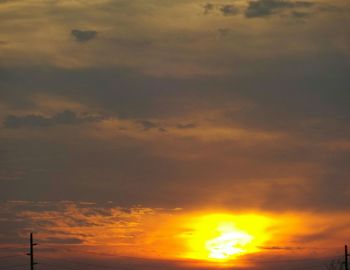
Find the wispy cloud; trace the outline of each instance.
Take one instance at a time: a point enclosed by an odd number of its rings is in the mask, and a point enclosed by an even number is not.
[[[5,128],[12,128],[31,127],[36,128],[52,126],[57,125],[73,125],[82,123],[87,122],[97,122],[103,120],[104,118],[100,116],[89,115],[85,115],[79,116],[73,111],[67,110],[56,114],[50,117],[39,115],[32,114],[26,115],[8,115],[5,119],[3,124]]]
[[[250,18],[257,17],[262,17],[269,16],[279,11],[286,9],[305,8],[309,8],[315,5],[314,4],[313,2],[302,1],[270,0],[259,0],[257,1],[250,1],[248,7],[245,12],[246,17]]]
[[[72,31],[71,29],[71,34],[75,37],[76,41],[81,42],[85,42],[89,41],[93,39],[97,36],[97,31],[91,30],[85,30],[73,29]]]

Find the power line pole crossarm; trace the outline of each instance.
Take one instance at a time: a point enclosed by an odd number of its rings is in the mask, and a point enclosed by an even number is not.
[[[34,265],[38,264],[38,263],[34,261],[34,246],[38,245],[36,244],[38,243],[34,243],[33,238],[33,233],[30,233],[30,252],[26,254],[29,256],[30,256],[30,270],[34,270]]]

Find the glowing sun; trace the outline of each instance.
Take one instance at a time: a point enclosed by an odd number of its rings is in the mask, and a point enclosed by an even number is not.
[[[238,231],[233,227],[228,225],[229,226],[221,226],[217,229],[221,234],[217,237],[213,239],[206,241],[205,247],[209,252],[209,258],[216,259],[226,259],[233,255],[236,255],[244,252],[245,251],[244,247],[250,242],[252,241],[253,237],[250,235],[243,232]]]
[[[190,232],[186,234],[188,245],[190,250],[186,257],[195,259],[217,261],[227,261],[236,258],[241,255],[258,251],[258,246],[261,245],[269,238],[267,234],[266,229],[269,223],[269,219],[265,217],[257,215],[242,215],[220,214],[211,214],[193,218],[190,222]]]

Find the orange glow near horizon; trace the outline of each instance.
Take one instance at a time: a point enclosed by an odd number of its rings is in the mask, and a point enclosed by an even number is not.
[[[250,267],[250,254],[260,258],[287,257],[291,256],[298,258],[310,257],[309,248],[313,246],[315,240],[309,241],[310,236],[321,233],[338,224],[339,220],[347,223],[347,218],[334,214],[331,219],[328,215],[317,215],[312,213],[294,212],[279,214],[260,212],[240,212],[236,213],[223,210],[206,210],[191,212],[187,212],[181,209],[169,209],[133,208],[129,211],[119,208],[113,208],[106,212],[97,212],[91,216],[91,206],[84,206],[79,208],[73,204],[68,204],[63,211],[23,212],[20,216],[44,225],[38,228],[36,236],[38,240],[53,248],[61,243],[50,243],[53,236],[57,239],[66,239],[68,235],[81,241],[77,244],[66,244],[65,248],[69,252],[69,256],[93,256],[106,255],[116,258],[126,257],[172,261],[174,263],[194,265],[202,265],[210,267],[229,267],[233,265],[243,267]],[[325,256],[329,253],[329,248],[335,248],[331,243],[341,243],[344,232],[334,229],[330,237],[316,241],[320,245],[328,248],[315,250],[314,257]],[[68,218],[72,216],[76,217],[77,223]],[[58,253],[49,254],[54,257],[63,255]],[[42,222],[48,220],[53,220],[50,224]]]

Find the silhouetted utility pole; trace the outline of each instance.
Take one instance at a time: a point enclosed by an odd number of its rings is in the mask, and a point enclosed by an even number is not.
[[[30,270],[34,270],[34,265],[35,265],[38,263],[34,262],[34,246],[38,244],[37,243],[33,243],[33,233],[30,233],[30,253],[27,253],[28,256],[30,256]]]
[[[348,251],[348,247],[349,246],[345,245],[345,252],[344,256],[345,254],[345,259],[344,263],[345,267],[345,270],[349,270],[348,263],[348,258],[349,256]]]

